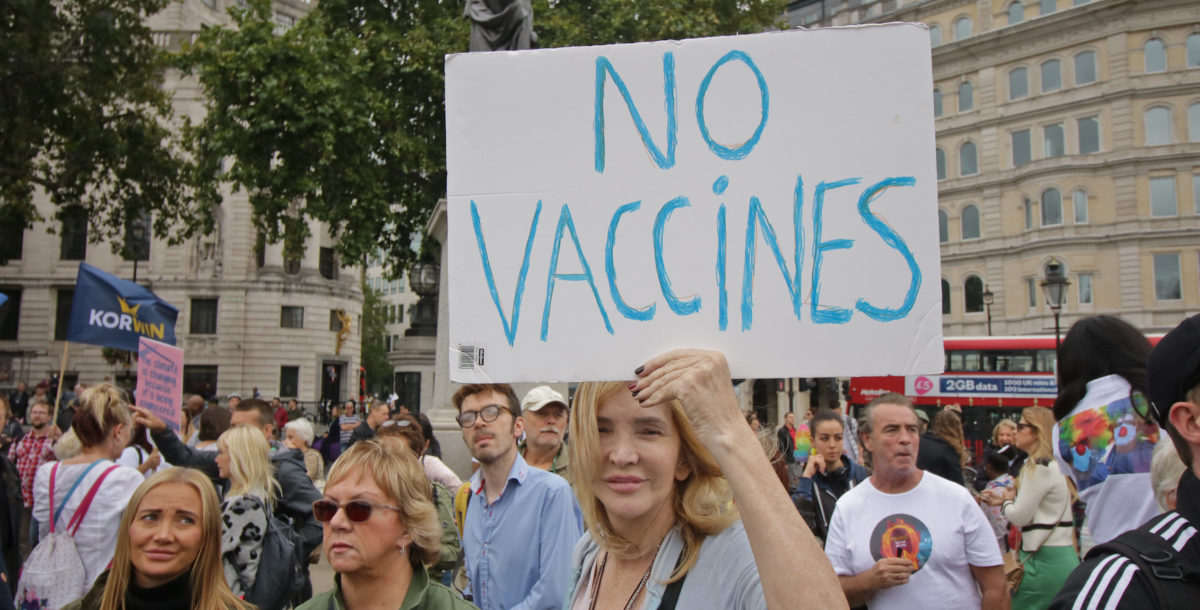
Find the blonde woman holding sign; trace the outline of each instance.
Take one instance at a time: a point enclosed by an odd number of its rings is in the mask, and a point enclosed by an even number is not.
[[[738,408],[725,359],[721,353],[678,349],[637,367],[635,382],[583,383],[577,390],[571,423],[571,463],[582,467],[572,475],[587,531],[576,547],[568,606],[573,609],[610,608],[779,608],[795,606],[796,591],[802,591],[811,607],[846,608],[846,601],[831,566],[785,492]]]

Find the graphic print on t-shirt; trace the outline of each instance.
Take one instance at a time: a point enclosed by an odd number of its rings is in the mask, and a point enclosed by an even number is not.
[[[883,518],[875,527],[870,538],[870,548],[873,558],[877,561],[883,557],[893,558],[898,557],[908,560],[912,565],[914,572],[924,566],[930,556],[932,548],[932,538],[929,528],[917,518],[903,513],[896,513]]]
[[[1059,423],[1058,451],[1071,466],[1079,492],[1104,481],[1112,474],[1149,473],[1154,444],[1158,441],[1158,429],[1156,425],[1137,416],[1129,398],[1122,398],[1108,404],[1076,413]],[[1134,396],[1143,399],[1140,394]]]

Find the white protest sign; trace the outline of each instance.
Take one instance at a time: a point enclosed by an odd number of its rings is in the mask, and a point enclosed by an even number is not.
[[[697,347],[724,351],[735,377],[829,376],[936,373],[942,370],[941,306],[930,44],[926,28],[911,23],[596,47],[453,55],[446,59],[446,87],[449,243],[447,264],[451,379],[458,382],[626,379],[643,360],[673,348]]]

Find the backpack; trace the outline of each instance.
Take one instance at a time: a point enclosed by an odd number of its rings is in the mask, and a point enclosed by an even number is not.
[[[301,557],[302,547],[291,525],[285,518],[275,514],[264,505],[259,506],[267,513],[268,523],[255,580],[252,586],[245,596],[245,601],[253,603],[261,610],[280,610],[290,607],[292,600],[304,590],[307,567],[307,557]]]
[[[92,485],[78,508],[64,529],[56,531],[55,526],[68,500],[79,485],[101,460],[92,463],[74,483],[66,494],[61,505],[55,510],[54,493],[57,471],[60,464],[56,462],[51,468],[49,485],[50,511],[49,535],[32,550],[23,567],[16,594],[16,600],[20,607],[31,607],[48,610],[55,610],[82,597],[87,591],[86,571],[73,538],[86,515],[92,501],[105,478],[119,466],[114,464],[104,471]]]
[[[1093,547],[1087,554],[1087,560],[1106,554],[1118,554],[1127,558],[1136,565],[1156,602],[1154,607],[1160,609],[1193,608],[1200,593],[1200,570],[1195,566],[1189,566],[1181,562],[1179,553],[1170,542],[1161,535],[1152,531],[1150,525],[1160,523],[1160,519],[1154,519],[1146,525],[1123,533],[1113,540]]]

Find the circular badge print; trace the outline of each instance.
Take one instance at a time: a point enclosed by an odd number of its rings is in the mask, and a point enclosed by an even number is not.
[[[898,513],[887,516],[876,525],[869,539],[872,556],[876,561],[882,558],[902,558],[908,560],[912,565],[914,572],[924,566],[931,553],[933,541],[928,527],[918,519],[908,514]]]

